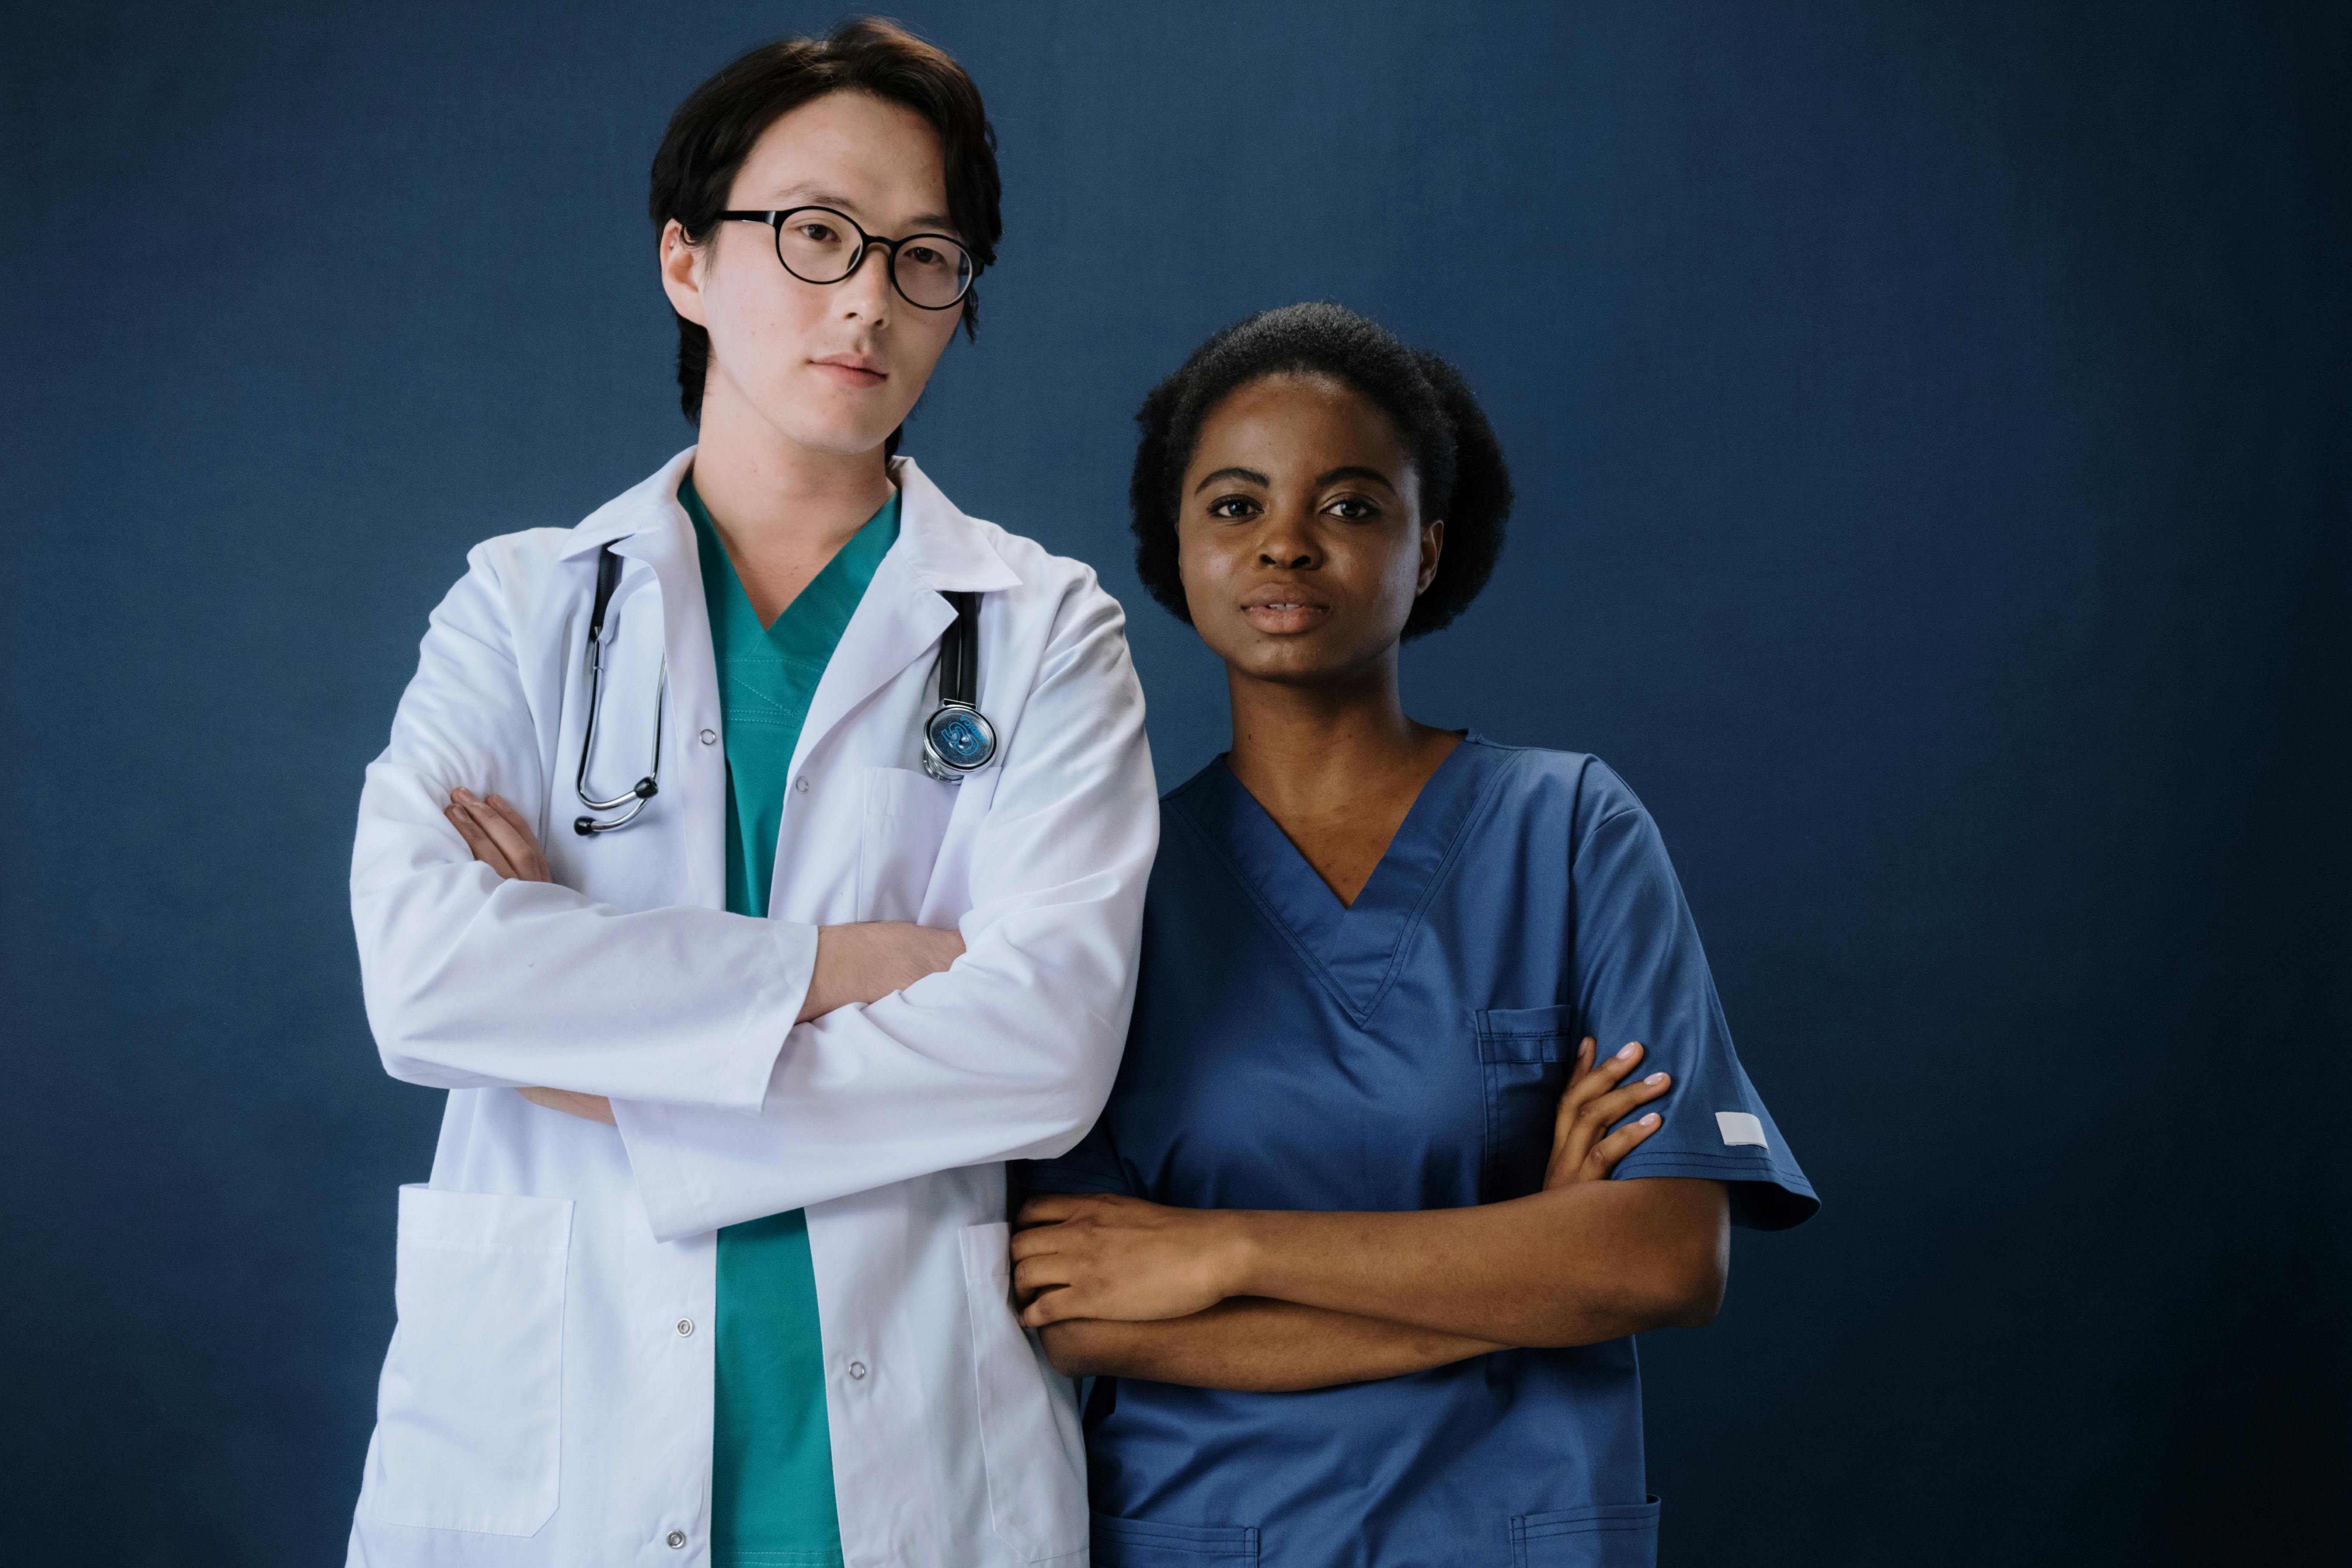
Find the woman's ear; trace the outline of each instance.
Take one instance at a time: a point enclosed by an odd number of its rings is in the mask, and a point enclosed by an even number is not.
[[[701,264],[706,258],[705,247],[692,245],[679,222],[674,218],[666,225],[659,242],[659,265],[664,289],[677,314],[691,323],[709,328],[700,287]]]
[[[1415,596],[1426,592],[1433,581],[1442,553],[1445,523],[1441,518],[1424,524],[1422,530],[1420,561]]]

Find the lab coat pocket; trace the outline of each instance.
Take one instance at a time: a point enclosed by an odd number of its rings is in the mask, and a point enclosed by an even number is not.
[[[1474,1014],[1478,1054],[1484,1081],[1485,1120],[1480,1201],[1492,1202],[1527,1195],[1540,1189],[1551,1145],[1559,1100],[1575,1056],[1576,1009],[1557,1005],[1525,1009],[1483,1009]]]
[[[1259,1561],[1259,1530],[1249,1527],[1182,1525],[1097,1515],[1092,1520],[1091,1568],[1254,1568]]]
[[[1024,1561],[1036,1562],[1079,1553],[1087,1547],[1088,1525],[1084,1449],[1072,1387],[1047,1362],[1035,1338],[1020,1325],[1012,1302],[1008,1224],[997,1223],[965,1227],[961,1239],[982,1448],[993,1529],[1000,1539]]]
[[[567,1256],[573,1205],[570,1200],[446,1191],[411,1184],[400,1190],[395,1292],[398,1322],[380,1384],[377,1429],[367,1487],[371,1517],[393,1524],[508,1535],[532,1535],[552,1516],[558,1501],[562,1363]]]
[[[857,865],[857,920],[862,921],[913,921],[919,918],[956,802],[958,788],[911,770],[877,767],[866,769]]]
[[[1596,1505],[1574,1510],[1515,1516],[1509,1521],[1515,1568],[1655,1568],[1660,1502],[1654,1496],[1641,1503]]]

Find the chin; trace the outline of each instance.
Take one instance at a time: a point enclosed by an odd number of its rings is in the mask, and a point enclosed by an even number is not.
[[[772,421],[780,432],[795,444],[811,450],[852,457],[868,452],[882,445],[900,422],[895,418],[883,423],[873,418],[811,419],[803,417]]]

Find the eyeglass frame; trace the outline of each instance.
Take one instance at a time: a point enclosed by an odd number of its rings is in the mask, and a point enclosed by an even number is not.
[[[793,208],[763,211],[723,210],[716,216],[720,220],[758,222],[772,228],[776,258],[788,275],[816,287],[830,287],[851,279],[862,267],[872,247],[878,245],[886,249],[886,268],[892,289],[912,307],[934,311],[957,309],[967,302],[982,266],[967,244],[953,235],[929,230],[896,238],[869,234],[851,216],[822,204],[809,204]],[[841,277],[821,282],[802,276],[784,260],[782,250],[782,228],[788,218],[807,211],[820,211],[841,220],[858,235],[861,242],[854,259]],[[900,247],[925,238],[947,241],[962,253],[971,266],[956,298],[942,305],[927,305],[911,298],[897,277],[896,265]]]

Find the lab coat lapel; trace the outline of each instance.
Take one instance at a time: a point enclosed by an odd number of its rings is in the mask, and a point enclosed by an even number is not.
[[[900,535],[877,571],[823,675],[797,743],[793,767],[796,773],[845,720],[874,694],[933,649],[954,616],[943,591],[987,592],[1018,585],[1020,579],[989,546],[982,526],[957,510],[909,458],[898,458],[890,467],[901,496]]]

